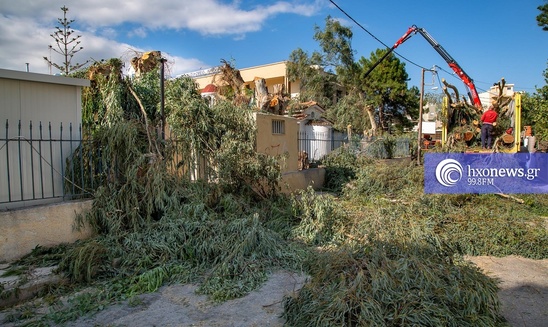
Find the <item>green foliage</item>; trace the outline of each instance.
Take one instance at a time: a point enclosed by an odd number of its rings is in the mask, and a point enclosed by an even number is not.
[[[540,12],[536,18],[539,27],[540,25],[544,31],[548,31],[548,3],[544,3],[546,4],[537,7],[537,8]]]
[[[296,239],[309,245],[320,246],[324,246],[339,243],[344,237],[344,224],[346,216],[343,212],[342,208],[334,202],[331,195],[317,195],[311,187],[300,192],[294,199],[295,216],[300,220],[298,225],[293,230],[293,235]]]
[[[151,292],[168,283],[194,282],[200,285],[199,291],[219,301],[241,296],[260,286],[274,269],[306,270],[312,279],[299,294],[287,300],[285,317],[290,324],[301,326],[366,325],[495,325],[500,320],[495,284],[458,256],[462,254],[519,255],[534,258],[547,258],[545,220],[548,197],[530,195],[522,205],[492,196],[462,195],[424,195],[422,167],[376,160],[344,147],[321,161],[326,167],[328,188],[341,194],[339,198],[308,189],[291,198],[277,194],[281,158],[257,154],[254,149],[255,131],[250,110],[221,101],[212,106],[201,98],[193,81],[187,78],[173,80],[166,84],[166,108],[169,124],[178,142],[162,141],[152,129],[155,98],[154,91],[156,81],[152,74],[139,88],[130,79],[119,85],[106,78],[97,80],[100,88],[89,94],[91,102],[101,99],[100,124],[92,133],[100,154],[100,181],[90,213],[79,217],[79,224],[89,224],[96,234],[93,238],[50,251],[35,250],[36,255],[46,254],[46,264],[58,262],[60,271],[70,278],[75,286],[71,291],[86,289],[63,303],[53,294],[47,302],[52,311],[35,319],[30,312],[23,314],[39,324],[62,323],[101,309],[115,301],[132,298],[143,292]],[[129,85],[141,95],[147,115],[136,119],[128,95]],[[212,168],[203,179],[191,181],[187,174],[199,159]],[[384,150],[393,148],[396,138],[391,137],[382,142]],[[28,257],[25,262],[34,264],[42,261]],[[176,166],[169,164],[177,149]]]
[[[298,268],[305,253],[291,245],[277,233],[265,227],[260,212],[244,199],[225,194],[213,207],[204,206],[200,193],[196,192],[191,198],[189,193],[186,203],[169,207],[161,219],[144,226],[138,231],[106,235],[84,243],[68,253],[60,268],[75,280],[90,276],[100,279],[111,275],[133,277],[127,295],[138,294],[143,291],[153,291],[166,282],[185,274],[184,280],[189,280],[191,276],[198,276],[206,268],[209,272],[202,281],[201,291],[219,301],[240,296],[257,287],[266,277],[267,272],[274,267]]]
[[[122,82],[121,71],[123,64],[120,59],[114,58],[104,62],[96,63],[89,67],[86,73],[86,77],[92,80],[90,87],[83,88],[82,93],[82,122],[85,127],[94,129],[103,125],[111,125],[121,120],[124,115],[124,100],[128,98],[127,91]]]
[[[408,76],[405,70],[405,65],[392,55],[386,59],[368,76],[363,75],[369,68],[382,54],[381,49],[368,60],[362,57],[359,62],[354,62],[354,51],[351,46],[352,31],[333,18],[327,16],[323,31],[316,25],[314,38],[320,45],[322,52],[315,52],[309,57],[307,53],[300,49],[293,51],[288,62],[288,76],[293,80],[300,80],[305,100],[319,101],[324,107],[328,108],[327,115],[334,123],[335,127],[340,130],[344,130],[350,125],[352,129],[361,133],[367,130],[371,130],[376,134],[378,122],[384,131],[396,132],[402,131],[410,125],[409,116],[415,116],[418,106],[418,96],[419,92],[417,88],[407,89]],[[338,100],[331,106],[331,101],[334,97]],[[324,70],[335,73],[336,75],[326,74]]]
[[[442,240],[461,255],[492,255],[496,256],[517,255],[535,259],[548,258],[548,249],[545,245],[548,240],[548,231],[541,227],[546,224],[544,216],[543,204],[548,200],[544,194],[528,195],[525,205],[490,195],[464,195],[460,194],[450,195],[424,194],[422,190],[423,178],[422,167],[410,165],[392,164],[379,164],[365,167],[357,176],[356,180],[345,188],[344,194],[355,218],[359,222],[354,233],[361,235],[372,229],[385,228],[380,233],[388,237],[396,235],[396,239],[409,238],[418,239],[432,235]]]
[[[159,67],[143,74],[139,78],[135,78],[132,82],[132,86],[138,95],[140,100],[149,119],[153,124],[159,121],[160,117],[160,76]],[[125,109],[126,112],[133,112],[136,116],[140,116],[141,114],[140,110],[134,98],[132,97],[127,99],[127,103],[132,104],[132,108]]]
[[[351,46],[351,41],[353,34],[350,28],[343,26],[338,20],[334,19],[329,15],[325,20],[325,29],[322,31],[317,25],[315,28],[314,40],[318,42],[323,51],[326,65],[334,67],[341,66],[348,67],[354,64],[354,51]]]
[[[285,154],[277,157],[257,153],[255,148],[256,130],[251,110],[242,106],[236,106],[229,102],[220,100],[211,106],[203,100],[196,90],[185,92],[169,94],[170,114],[168,121],[178,141],[190,147],[189,154],[200,157],[212,168],[209,172],[211,180],[217,180],[220,189],[229,189],[233,192],[239,191],[250,192],[262,197],[268,197],[277,193],[279,187],[278,182],[281,177],[281,165]],[[190,81],[181,80],[176,83],[177,87],[189,86]]]
[[[422,167],[406,161],[400,162],[395,162],[386,161],[382,162],[378,162],[362,167],[356,176],[356,179],[345,189],[345,193],[349,196],[368,196],[372,197],[383,196],[390,198],[399,198],[406,199],[414,194],[418,192],[422,192],[423,180]]]
[[[544,205],[548,198],[539,194],[526,197],[526,206],[490,195],[442,195],[422,194],[422,168],[413,165],[389,164],[385,162],[361,167],[354,181],[346,187],[340,212],[331,201],[329,215],[337,217],[336,228],[325,228],[330,220],[324,217],[327,204],[308,196],[303,196],[305,219],[294,229],[303,240],[323,247],[316,260],[308,263],[311,280],[297,295],[286,298],[284,315],[289,325],[298,326],[399,326],[404,325],[445,326],[498,326],[504,324],[498,303],[496,281],[489,279],[470,263],[463,261],[460,255],[518,255],[534,258],[546,258],[548,254],[545,246],[548,234],[545,228]]]
[[[534,94],[525,94],[522,98],[523,113],[522,114],[522,125],[524,126],[528,125],[533,127],[534,135],[543,140],[548,140],[548,85],[544,85],[543,87],[537,89]],[[548,68],[544,72],[544,74],[546,83],[548,84]]]
[[[28,320],[64,322],[101,309],[116,300],[129,299],[143,292],[151,292],[166,284],[176,282],[194,282],[200,284],[199,291],[219,301],[241,296],[258,287],[273,269],[305,270],[312,278],[299,293],[286,299],[284,315],[290,325],[300,326],[367,325],[389,326],[412,325],[435,325],[490,326],[502,324],[496,294],[496,284],[468,262],[463,261],[459,255],[518,255],[534,258],[547,258],[545,220],[548,196],[526,195],[524,205],[490,195],[435,195],[422,193],[422,167],[362,159],[348,151],[324,160],[328,166],[348,168],[352,173],[341,197],[316,193],[309,188],[291,198],[277,197],[256,201],[249,195],[226,192],[204,183],[173,182],[161,181],[172,186],[156,194],[154,205],[161,210],[136,228],[123,223],[126,213],[116,207],[103,207],[104,222],[109,231],[89,240],[76,243],[65,250],[60,267],[77,285],[92,287],[64,304],[50,301],[51,312]],[[127,197],[130,193],[117,193],[111,189],[111,197]],[[92,210],[89,222],[96,218]]]
[[[299,81],[300,89],[298,102],[316,101],[326,108],[330,107],[332,103],[336,76],[332,74],[322,71],[325,64],[320,53],[315,52],[309,57],[306,52],[299,48],[291,52],[287,64],[287,76],[290,82]]]
[[[84,242],[81,246],[77,246],[69,250],[61,263],[59,269],[67,271],[72,280],[81,282],[83,281],[90,282],[96,278],[100,274],[103,263],[107,258],[107,250],[106,245],[101,243],[100,240],[93,240],[88,242]]]
[[[174,202],[177,195],[173,188],[176,182],[173,176],[168,173],[156,147],[150,145],[145,128],[137,121],[125,121],[103,128],[96,133],[95,140],[100,145],[103,182],[96,191],[91,216],[88,221],[97,233],[117,233],[127,230],[138,230],[153,218],[155,214]]]
[[[359,170],[365,165],[370,163],[370,160],[364,157],[358,157],[353,150],[346,147],[342,147],[327,155],[322,161],[322,165],[325,167],[326,173],[324,188],[330,191],[333,191],[339,193],[347,183],[354,179]]]
[[[364,151],[366,156],[373,158],[380,159],[390,159],[394,157],[395,148],[396,140],[393,136],[385,135],[385,136],[375,139],[372,143],[368,145]]]
[[[362,57],[359,62],[361,69],[361,83],[363,91],[367,94],[367,100],[369,104],[376,108],[379,122],[379,127],[384,131],[389,131],[394,123],[402,129],[409,126],[408,115],[417,113],[419,92],[417,88],[408,89],[407,82],[409,78],[405,69],[405,63],[403,63],[392,53],[382,61],[366,77],[365,74],[388,50],[382,50],[378,49],[369,59]]]
[[[297,295],[286,298],[284,305],[284,316],[290,326],[483,326],[495,326],[502,322],[503,318],[499,316],[499,303],[496,295],[497,287],[495,282],[482,274],[479,269],[463,261],[456,261],[450,256],[445,255],[444,249],[438,245],[425,242],[413,243],[398,241],[388,243],[372,240],[367,246],[345,247],[326,251],[319,256],[311,271],[312,280],[303,287]]]
[[[329,110],[326,113],[326,117],[334,122],[333,127],[338,130],[346,130],[348,125],[349,125],[353,128],[351,129],[360,133],[364,131],[372,128],[364,101],[363,96],[355,92],[349,92]]]
[[[417,205],[426,208],[421,210],[425,217],[424,223],[432,227],[433,231],[445,239],[462,253],[469,255],[488,255],[499,256],[518,255],[534,259],[543,259],[548,257],[548,249],[545,245],[548,241],[548,231],[543,227],[546,223],[543,210],[539,212],[539,206],[546,202],[548,198],[544,194],[528,195],[528,201],[524,205],[501,199],[494,195],[461,195],[422,197]],[[429,211],[428,208],[437,208]]]

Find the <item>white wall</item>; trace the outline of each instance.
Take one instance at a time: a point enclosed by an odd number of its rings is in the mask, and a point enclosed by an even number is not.
[[[82,118],[81,97],[82,86],[90,86],[89,80],[0,69],[0,202],[29,200],[61,195],[63,186],[62,175],[62,166],[65,160],[78,145],[78,142],[70,142],[69,128],[72,123],[72,139],[79,139],[79,127]],[[40,123],[42,123],[42,139],[62,140],[65,142],[52,142],[40,141]],[[32,123],[32,134],[30,129]],[[63,128],[61,133],[61,123]]]

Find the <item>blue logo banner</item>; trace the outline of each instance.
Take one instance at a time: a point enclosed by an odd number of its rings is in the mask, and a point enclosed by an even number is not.
[[[532,193],[548,193],[548,153],[516,153],[512,154],[504,153],[426,153],[424,157],[424,193],[431,193],[504,193],[509,194]]]

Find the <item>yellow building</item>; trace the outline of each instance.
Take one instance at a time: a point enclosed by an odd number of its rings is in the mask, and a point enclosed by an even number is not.
[[[258,112],[254,113],[257,129],[256,152],[274,155],[287,154],[284,161],[280,163],[283,173],[282,190],[287,191],[306,188],[311,185],[317,188],[322,186],[325,173],[324,169],[312,169],[299,171],[299,138],[306,134],[307,129],[311,126],[310,121],[317,121],[322,118],[314,105],[314,108],[304,112],[303,117],[292,117]],[[284,85],[284,94],[288,94],[293,98],[300,94],[300,81],[290,82],[287,76],[287,61],[282,61],[248,68],[238,69],[247,89],[255,90],[255,79],[264,79],[269,94],[275,93],[275,86]],[[218,89],[221,70],[220,66],[188,73],[183,75],[193,78],[198,85],[203,97],[208,97],[213,103]],[[308,150],[309,146],[301,145],[304,149]],[[311,110],[319,116],[310,113]],[[315,151],[318,155],[321,152]]]
[[[280,163],[283,172],[295,171],[298,170],[298,124],[295,118],[269,114],[254,113],[257,130],[256,151],[262,153],[275,156],[287,154],[288,155],[285,161]]]
[[[273,86],[279,84],[284,85],[286,92],[293,97],[299,94],[300,90],[299,82],[289,82],[287,75],[287,69],[286,61],[285,61],[247,68],[239,69],[240,73],[246,85],[253,90],[255,87],[254,81],[256,77],[265,79],[269,93],[273,93]],[[215,80],[220,72],[220,66],[211,68],[188,73],[183,75],[191,77],[198,83],[200,90],[203,90],[208,84],[215,84]]]

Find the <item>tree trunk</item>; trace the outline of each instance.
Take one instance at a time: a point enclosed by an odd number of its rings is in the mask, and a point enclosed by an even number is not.
[[[387,123],[385,118],[384,109],[384,103],[381,103],[378,110],[379,112],[379,126],[382,134],[383,133],[389,130],[388,129]]]
[[[376,136],[377,130],[377,124],[375,120],[374,109],[374,107],[369,105],[366,105],[365,108],[364,108],[369,118],[369,119],[371,126],[370,133],[368,133],[372,136]]]
[[[263,78],[256,78],[254,82],[255,82],[255,93],[257,101],[257,106],[259,110],[268,110],[269,103],[268,92],[265,79]]]
[[[280,97],[284,96],[283,95],[284,89],[285,89],[284,84],[277,84],[273,85],[273,94],[278,95]]]

